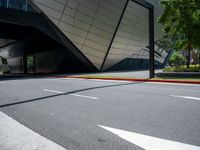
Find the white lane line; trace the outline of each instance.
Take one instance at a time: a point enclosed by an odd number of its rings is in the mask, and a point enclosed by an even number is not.
[[[123,130],[112,128],[100,125],[97,125],[100,127],[120,137],[121,138],[146,150],[200,150],[200,147],[192,145],[182,143],[168,140],[162,139],[159,138],[146,135],[144,135],[136,133]]]
[[[96,100],[100,99],[98,97],[86,96],[87,95],[74,94],[70,94],[68,95],[78,97],[90,99]],[[53,90],[45,89],[42,90],[44,91],[54,93],[60,94],[64,94],[65,92]]]
[[[100,98],[88,96],[76,94],[71,94],[69,95],[79,97],[86,98],[96,100],[98,100]]]
[[[55,93],[60,94],[64,94],[64,92],[52,90],[47,89],[43,89],[43,91]]]
[[[61,78],[59,79],[72,80],[77,80],[80,81],[78,80],[83,81],[88,79],[80,78]]]
[[[3,150],[66,150],[65,148],[42,136],[28,128],[24,126],[18,122],[13,119],[2,112],[0,112],[0,149]]]
[[[195,92],[199,93],[199,91],[192,90],[182,89],[168,88],[159,87],[155,87],[151,86],[151,87],[144,86],[144,85],[142,82],[143,85],[133,85],[135,84],[131,85],[126,85],[128,86],[137,87],[147,89],[147,88],[154,89],[162,90],[175,91],[181,91],[190,92],[197,93]]]
[[[196,97],[186,96],[172,95],[169,96],[180,98],[188,99],[200,101],[200,98]]]

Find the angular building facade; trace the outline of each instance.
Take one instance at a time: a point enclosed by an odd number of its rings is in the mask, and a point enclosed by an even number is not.
[[[91,72],[115,70],[125,70],[144,69],[149,67],[149,51],[148,47],[149,39],[149,31],[148,10],[140,5],[130,0],[0,0],[0,33],[2,33],[0,37],[0,56],[6,58],[10,67],[12,72],[20,73],[21,72],[32,72],[37,73],[46,72],[50,73],[57,72]],[[169,50],[163,48],[160,39],[162,38],[161,27],[157,22],[157,17],[161,14],[162,10],[157,0],[145,0],[154,5],[155,9],[155,67],[164,67],[170,54]]]

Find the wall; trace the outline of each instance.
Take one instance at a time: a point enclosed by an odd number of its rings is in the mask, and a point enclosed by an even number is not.
[[[61,30],[87,57],[91,60],[96,67],[100,68],[103,60],[110,44],[113,35],[119,20],[121,14],[125,5],[126,0],[34,0],[35,2],[42,10]]]
[[[36,4],[54,23],[83,53],[98,69],[100,69],[104,58],[107,52],[123,10],[125,6],[126,0],[33,0]],[[129,2],[123,18],[113,42],[109,53],[103,69],[105,70],[126,58],[145,59],[149,59],[149,52],[144,50],[148,45],[148,37],[149,32],[148,23],[148,10],[137,4],[129,0]],[[159,40],[162,36],[161,25],[157,23],[157,19],[162,11],[158,0],[146,0],[154,5],[155,9],[155,41]],[[161,53],[162,57],[156,57],[155,59],[160,62],[164,60],[167,55],[166,53]]]

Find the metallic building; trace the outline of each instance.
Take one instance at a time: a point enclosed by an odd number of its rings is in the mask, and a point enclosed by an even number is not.
[[[1,32],[11,36],[6,37],[4,36],[0,37],[0,55],[7,59],[9,64],[14,72],[81,72],[116,70],[127,70],[148,68],[149,64],[149,51],[148,47],[149,35],[148,11],[143,7],[130,0],[0,0],[0,24],[3,28],[0,31]],[[162,11],[158,0],[146,0],[154,5],[155,9],[155,58],[157,67],[161,67],[165,64],[170,53],[167,49],[163,48],[159,41],[162,37],[161,26],[157,22],[157,18]],[[32,61],[34,65],[30,67],[27,59]],[[17,35],[10,32],[10,28],[15,28],[11,30]],[[1,10],[5,15],[6,13],[10,16],[2,15]],[[20,12],[23,17],[20,18]],[[20,34],[20,38],[17,34]]]

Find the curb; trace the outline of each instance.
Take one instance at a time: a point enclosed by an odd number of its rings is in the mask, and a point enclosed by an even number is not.
[[[190,84],[200,84],[200,81],[196,81],[184,80],[170,80],[154,79],[150,79],[134,78],[109,78],[93,77],[88,77],[72,76],[58,76],[55,78],[70,78],[85,79],[91,79],[106,80],[122,81],[128,81],[133,82],[137,81],[138,82],[152,82],[163,83],[161,82],[168,83],[175,83]]]

